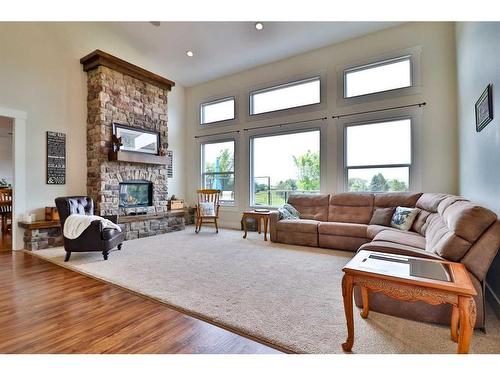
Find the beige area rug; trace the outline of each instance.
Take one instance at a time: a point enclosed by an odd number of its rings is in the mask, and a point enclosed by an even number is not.
[[[342,353],[340,344],[347,338],[341,291],[341,269],[353,254],[349,252],[325,250],[266,242],[254,232],[245,241],[240,231],[222,230],[217,236],[209,227],[196,236],[193,226],[184,231],[124,242],[122,251],[113,251],[105,262],[100,253],[73,253],[69,263],[64,264],[64,249],[58,248],[36,251],[35,254],[56,263],[148,296],[218,325],[287,351],[303,353]],[[355,307],[355,339],[353,353],[454,353],[457,345],[451,341],[449,327],[410,321],[372,312],[367,320],[362,320]],[[488,310],[487,335],[476,330],[472,342],[471,353],[500,353],[500,321]]]

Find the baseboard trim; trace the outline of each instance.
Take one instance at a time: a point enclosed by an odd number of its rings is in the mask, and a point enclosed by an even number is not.
[[[500,300],[499,296],[497,296],[489,284],[486,281],[486,299],[487,301],[493,309],[494,312],[496,316],[500,319]]]

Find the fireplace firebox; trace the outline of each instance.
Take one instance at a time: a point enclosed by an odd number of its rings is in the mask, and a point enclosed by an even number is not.
[[[119,207],[123,208],[134,207],[145,207],[152,206],[153,199],[152,194],[153,186],[152,182],[144,180],[134,180],[128,181],[120,182],[119,187]]]

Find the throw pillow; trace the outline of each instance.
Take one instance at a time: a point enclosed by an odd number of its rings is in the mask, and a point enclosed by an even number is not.
[[[410,208],[397,206],[391,220],[391,227],[393,227],[401,230],[408,231],[411,227],[416,217],[420,210],[421,209],[415,208]]]
[[[295,220],[299,219],[299,218],[291,214],[287,209],[283,208],[278,208],[279,215],[279,219],[282,220],[282,219],[289,220]]]
[[[201,202],[200,205],[200,211],[202,216],[215,216],[215,208],[214,203],[210,202]]]
[[[283,208],[289,211],[291,215],[298,219],[300,218],[300,213],[295,207],[288,203],[284,205]]]
[[[373,213],[372,217],[369,223],[371,225],[391,226],[391,220],[393,216],[395,209],[396,208],[391,207],[389,208],[376,208]]]

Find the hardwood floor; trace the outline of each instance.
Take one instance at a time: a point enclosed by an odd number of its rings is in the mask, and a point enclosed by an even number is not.
[[[152,301],[111,285],[85,276],[58,266],[23,252],[0,252],[0,353],[278,353],[278,351],[236,334],[178,312],[158,302]]]

